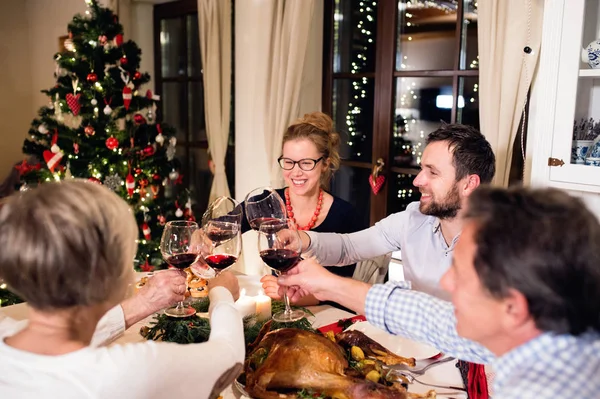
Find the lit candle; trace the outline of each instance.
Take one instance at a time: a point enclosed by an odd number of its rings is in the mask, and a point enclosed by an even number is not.
[[[267,320],[271,318],[271,298],[268,296],[263,294],[262,290],[258,295],[254,298],[256,303],[256,313],[258,316],[258,320],[261,321]]]
[[[254,298],[245,295],[245,291],[243,288],[240,293],[240,297],[235,303],[234,305],[242,317],[246,317],[246,316],[254,314],[256,311],[256,302]]]

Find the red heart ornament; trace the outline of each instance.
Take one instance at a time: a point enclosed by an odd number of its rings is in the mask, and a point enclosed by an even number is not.
[[[374,178],[372,174],[370,175],[369,176],[369,182],[371,186],[373,192],[376,196],[378,194],[385,182],[385,176],[381,175],[378,175],[378,176]]]
[[[74,116],[77,116],[79,113],[81,108],[81,104],[79,103],[79,99],[81,95],[80,93],[75,95],[68,93],[66,96],[66,101]]]
[[[58,164],[62,158],[64,154],[61,152],[54,153],[48,150],[44,150],[43,155],[44,159],[47,164],[48,168],[51,172],[54,172],[54,169]]]

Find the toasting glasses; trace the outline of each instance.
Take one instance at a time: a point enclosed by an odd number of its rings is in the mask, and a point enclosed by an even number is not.
[[[260,256],[266,265],[275,272],[278,276],[286,272],[296,265],[300,260],[302,243],[296,227],[284,220],[274,220],[261,223],[259,228],[258,247]],[[287,288],[285,288],[283,294],[285,306],[285,310],[272,316],[274,321],[281,322],[291,322],[299,320],[306,316],[305,312],[298,309],[292,310],[290,306],[289,299],[287,295]]]
[[[274,221],[283,221],[287,219],[286,208],[283,199],[279,196],[275,190],[270,187],[262,187],[251,191],[246,197],[245,204],[246,216],[251,228],[258,231],[261,224],[265,222]]]
[[[197,223],[189,221],[171,221],[166,224],[161,239],[160,248],[163,257],[168,264],[179,269],[185,269],[197,261],[199,257],[192,244],[192,236],[199,228]],[[175,307],[164,310],[166,315],[179,318],[193,316],[196,312],[194,308],[180,301]]]
[[[215,199],[203,216],[202,221],[202,231],[198,233],[202,242],[200,253],[202,257],[205,261],[217,274],[233,265],[239,257],[241,250],[241,235],[242,207],[238,202],[231,198],[225,196]]]

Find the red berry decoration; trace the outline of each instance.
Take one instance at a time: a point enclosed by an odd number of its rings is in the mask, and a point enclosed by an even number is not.
[[[134,122],[139,125],[144,124],[146,123],[146,119],[140,114],[135,114],[134,117]]]
[[[127,65],[128,61],[128,60],[124,55],[122,58],[121,56],[120,63],[122,65]]]
[[[138,80],[142,78],[142,74],[138,71],[136,71],[133,77],[134,80]]]
[[[148,146],[143,149],[143,154],[146,156],[150,156],[154,154],[154,150],[155,151],[153,146]]]
[[[84,133],[88,136],[94,136],[95,134],[95,129],[90,125],[89,125],[84,128]]]
[[[161,178],[161,176],[157,173],[156,172],[153,176],[153,179],[156,180],[160,180]]]
[[[97,82],[98,77],[97,76],[95,73],[91,73],[87,75],[87,81],[91,83],[93,83]]]
[[[136,176],[141,174],[142,173],[142,169],[140,168],[136,168],[135,171]]]
[[[119,144],[119,140],[112,136],[108,138],[105,143],[107,148],[110,150],[114,150],[114,149],[118,148]]]

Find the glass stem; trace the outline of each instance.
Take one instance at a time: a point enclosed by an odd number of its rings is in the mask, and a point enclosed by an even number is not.
[[[286,287],[285,286],[283,294],[285,306],[285,310],[284,312],[285,314],[289,314],[291,313],[291,309],[290,302],[289,298],[287,294],[288,288]]]

